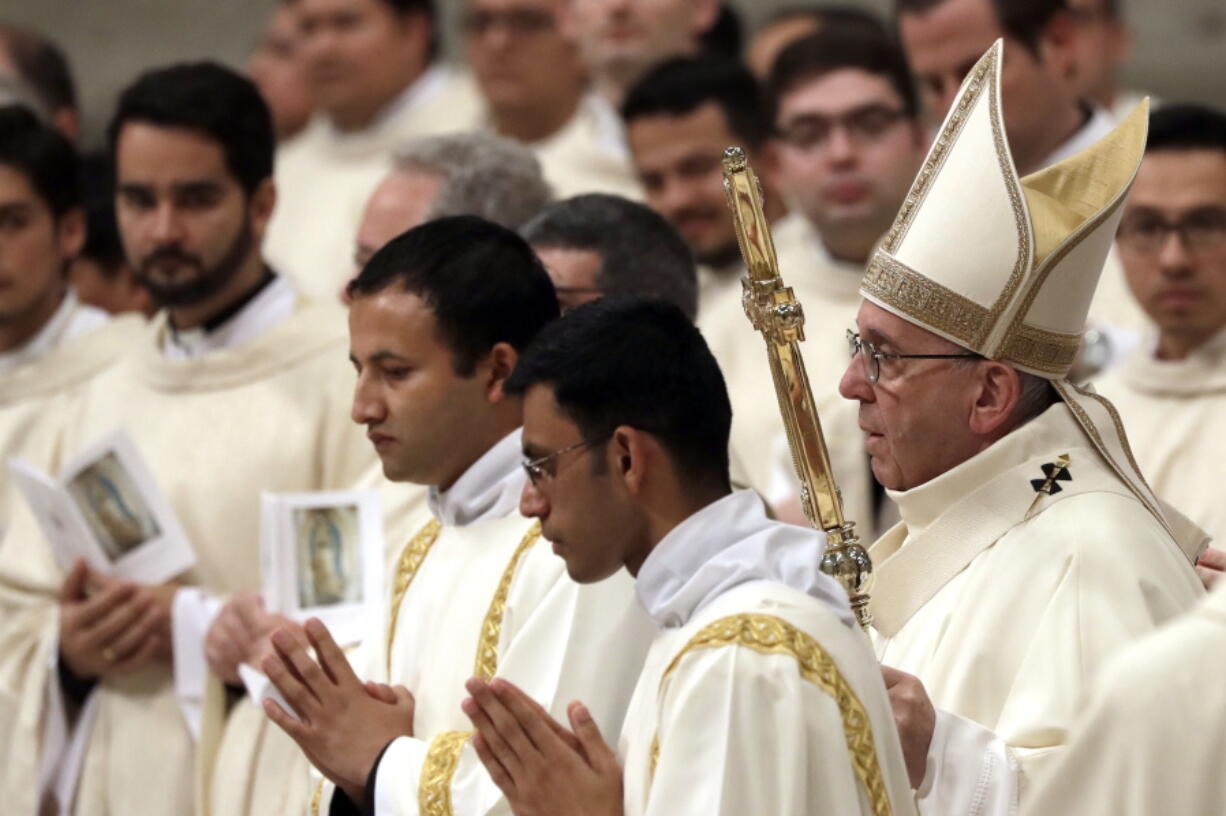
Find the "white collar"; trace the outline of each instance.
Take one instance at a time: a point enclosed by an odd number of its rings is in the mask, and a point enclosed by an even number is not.
[[[329,119],[324,118],[325,130],[334,140],[345,141],[355,137],[360,138],[367,134],[377,132],[390,122],[395,121],[412,109],[420,106],[439,93],[445,85],[450,74],[450,69],[441,64],[436,63],[427,67],[418,78],[409,83],[402,92],[380,110],[366,127],[352,133],[338,130]]]
[[[42,357],[62,344],[102,326],[109,321],[110,316],[102,310],[81,304],[70,287],[50,319],[27,343],[11,351],[0,353],[0,373],[11,371],[24,364]]]
[[[738,490],[698,511],[669,532],[648,555],[637,575],[636,594],[645,611],[662,627],[684,626],[693,615],[720,595],[741,584],[761,580],[783,584],[827,603],[847,626],[855,626],[846,593],[834,579],[822,573],[819,566],[825,549],[823,534],[813,530],[769,520],[763,500],[752,490]]]
[[[1095,106],[1091,111],[1091,115],[1085,124],[1041,163],[1040,169],[1048,167],[1073,156],[1095,144],[1110,133],[1118,123],[1108,110]]]
[[[242,345],[253,340],[292,316],[297,303],[298,295],[293,285],[286,276],[277,275],[253,298],[223,324],[209,331],[200,328],[178,331],[168,328],[162,339],[162,353],[167,359],[178,360],[198,358],[210,353]]]
[[[445,526],[466,526],[478,522],[506,517],[517,510],[526,477],[522,467],[522,429],[516,429],[488,450],[460,476],[450,489],[444,492],[432,485],[428,491],[428,505],[435,518]]]

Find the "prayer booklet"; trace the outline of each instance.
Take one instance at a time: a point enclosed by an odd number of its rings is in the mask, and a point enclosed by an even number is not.
[[[6,461],[12,480],[25,498],[49,542],[60,567],[67,572],[79,557],[101,573],[143,584],[162,584],[194,567],[196,558],[178,519],[130,437],[122,429],[93,444],[68,463],[57,480],[18,457]]]
[[[261,546],[262,595],[266,610],[301,623],[312,617],[321,619],[341,647],[354,645],[376,626],[380,614],[384,571],[382,523],[378,494],[373,491],[342,492],[262,493]],[[242,665],[238,670],[252,702],[258,706],[264,698],[271,698],[293,717],[294,712],[258,668]]]
[[[317,616],[328,628],[339,645],[358,643],[378,620],[384,576],[382,523],[378,495],[375,491],[352,491],[348,492],[264,493],[262,497],[261,558],[263,600],[267,610],[300,623]]]

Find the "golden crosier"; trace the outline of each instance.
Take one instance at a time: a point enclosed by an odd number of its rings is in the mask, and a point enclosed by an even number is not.
[[[802,306],[782,280],[771,233],[763,211],[760,185],[741,148],[729,147],[723,157],[724,183],[748,275],[742,280],[744,309],[753,327],[763,335],[795,470],[801,486],[800,496],[804,514],[815,527],[827,533],[828,545],[820,568],[839,581],[847,591],[858,622],[867,631],[872,621],[868,592],[872,577],[872,564],[855,533],[854,522],[844,520],[841,494],[834,478],[825,441],[798,343],[804,340],[804,316]]]

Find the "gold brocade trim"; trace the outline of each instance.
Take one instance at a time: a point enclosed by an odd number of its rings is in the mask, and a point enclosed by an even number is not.
[[[453,812],[451,792],[451,785],[458,763],[460,751],[473,733],[466,731],[448,731],[439,734],[430,742],[421,772],[418,794],[418,804],[420,816],[451,816]]]
[[[400,556],[394,581],[387,638],[387,678],[391,677],[392,650],[397,626],[399,611],[405,595],[425,558],[437,540],[442,528],[441,524],[432,518],[409,542],[404,548]]]
[[[487,681],[494,677],[497,670],[498,650],[505,607],[510,587],[518,565],[525,552],[534,545],[541,535],[541,526],[538,521],[532,525],[522,540],[504,571],[481,627],[481,634],[478,646],[474,671],[475,676]]]
[[[1024,323],[1008,336],[1001,358],[1025,367],[1057,376],[1063,376],[1071,367],[1081,345],[1080,335],[1046,331]]]
[[[878,762],[868,713],[827,652],[811,636],[778,617],[759,614],[739,614],[717,620],[700,630],[673,659],[661,677],[660,689],[687,654],[694,651],[729,646],[739,646],[764,654],[786,654],[796,659],[801,677],[816,685],[833,698],[839,709],[852,766],[863,785],[875,816],[891,816],[892,808]],[[653,740],[650,759],[650,770],[653,776],[659,755],[658,733]]]
[[[862,280],[862,291],[896,307],[925,324],[969,347],[987,331],[989,314],[986,308],[933,281],[879,250],[870,261]]]
[[[310,816],[320,816],[320,811],[325,782],[322,778],[315,787],[310,803]]]

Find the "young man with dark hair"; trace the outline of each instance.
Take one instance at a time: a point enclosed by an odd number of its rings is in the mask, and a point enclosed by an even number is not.
[[[522,233],[541,259],[553,282],[561,308],[566,311],[582,303],[611,294],[630,293],[659,298],[674,304],[693,321],[698,310],[698,291],[695,266],[686,245],[668,222],[648,207],[616,196],[589,194],[557,202],[541,212],[524,227]]]
[[[637,596],[658,627],[615,753],[601,735],[614,733],[593,719],[583,694],[566,709],[572,733],[506,679],[472,678],[463,708],[477,730],[476,751],[518,816],[551,813],[698,815],[913,813],[912,797],[879,669],[853,621],[844,591],[817,567],[823,550],[819,533],[769,520],[762,500],[751,491],[731,491],[726,451],[732,411],[718,366],[697,329],[671,304],[616,295],[580,306],[546,329],[522,358],[504,389],[524,399],[523,449],[532,482],[522,491],[521,512],[539,519],[574,580],[583,584],[618,579],[623,568],[634,577]]]
[[[1226,438],[1226,141],[1226,113],[1194,105],[1170,105],[1152,114],[1146,153],[1129,196],[1116,241],[1129,286],[1152,323],[1147,342],[1095,384],[1115,403],[1129,430],[1136,458],[1155,492],[1186,513],[1218,542],[1226,542],[1226,512],[1213,480],[1204,477],[1218,466],[1222,440]],[[1201,576],[1214,581],[1226,564],[1221,554],[1214,549],[1202,557]]]
[[[105,313],[81,303],[68,286],[67,270],[80,254],[87,233],[79,196],[76,154],[68,140],[23,107],[0,107],[0,448],[6,456],[19,456],[44,467],[32,435],[39,426],[54,422],[55,407],[116,361],[139,332],[139,321],[110,322]],[[10,493],[7,469],[0,471],[0,536],[7,524],[14,496]]]
[[[143,586],[107,577],[79,562],[65,575],[25,507],[14,515],[0,572],[0,593],[6,605],[4,676],[23,680],[12,692],[23,708],[14,742],[24,747],[4,764],[15,813],[34,813],[37,797],[67,812],[188,812],[211,792],[197,781],[196,734],[201,735],[201,768],[210,766],[225,711],[220,681],[208,677],[204,642],[224,595],[259,586],[259,492],[346,489],[373,465],[370,453],[346,419],[351,375],[343,361],[344,337],[337,314],[307,306],[285,277],[269,270],[258,249],[276,197],[271,176],[274,139],[269,112],[251,82],[218,65],[203,63],[151,70],[122,92],[110,129],[120,233],[133,269],[163,309],[129,354],[90,381],[49,428],[61,458],[48,464],[52,473],[82,448],[119,429],[131,438],[181,523],[198,560],[195,569],[163,586]]]
[[[54,128],[74,143],[79,139],[81,126],[76,87],[68,60],[58,45],[38,32],[6,23],[0,23],[0,72],[12,73],[33,91]]]
[[[505,382],[528,343],[559,311],[549,278],[526,242],[515,233],[474,216],[440,218],[411,230],[380,249],[350,285],[351,358],[358,373],[352,419],[365,425],[389,479],[429,485],[431,516],[398,554],[389,592],[390,605],[376,636],[366,640],[357,675],[321,623],[307,623],[306,632],[317,658],[286,632],[273,635],[276,652],[261,663],[297,718],[269,700],[266,713],[295,740],[324,776],[312,799],[311,813],[428,814],[428,802],[450,802],[449,812],[477,816],[498,807],[499,795],[473,752],[459,706],[469,675],[511,677],[542,705],[558,714],[576,694],[593,697],[595,716],[610,728],[621,722],[650,637],[650,624],[635,605],[630,581],[583,588],[571,581],[554,553],[561,544],[542,538],[540,525],[516,512],[526,478],[519,459],[523,400],[505,391]]]
[[[408,139],[422,135],[474,129],[479,123],[480,105],[471,81],[436,60],[439,26],[433,0],[291,0],[301,26],[303,56],[315,96],[316,114],[298,138],[283,147],[277,158],[276,178],[282,203],[268,229],[267,252],[272,262],[297,276],[305,292],[321,300],[333,298],[350,274],[352,243],[361,209],[378,182],[390,168],[393,149]]]

